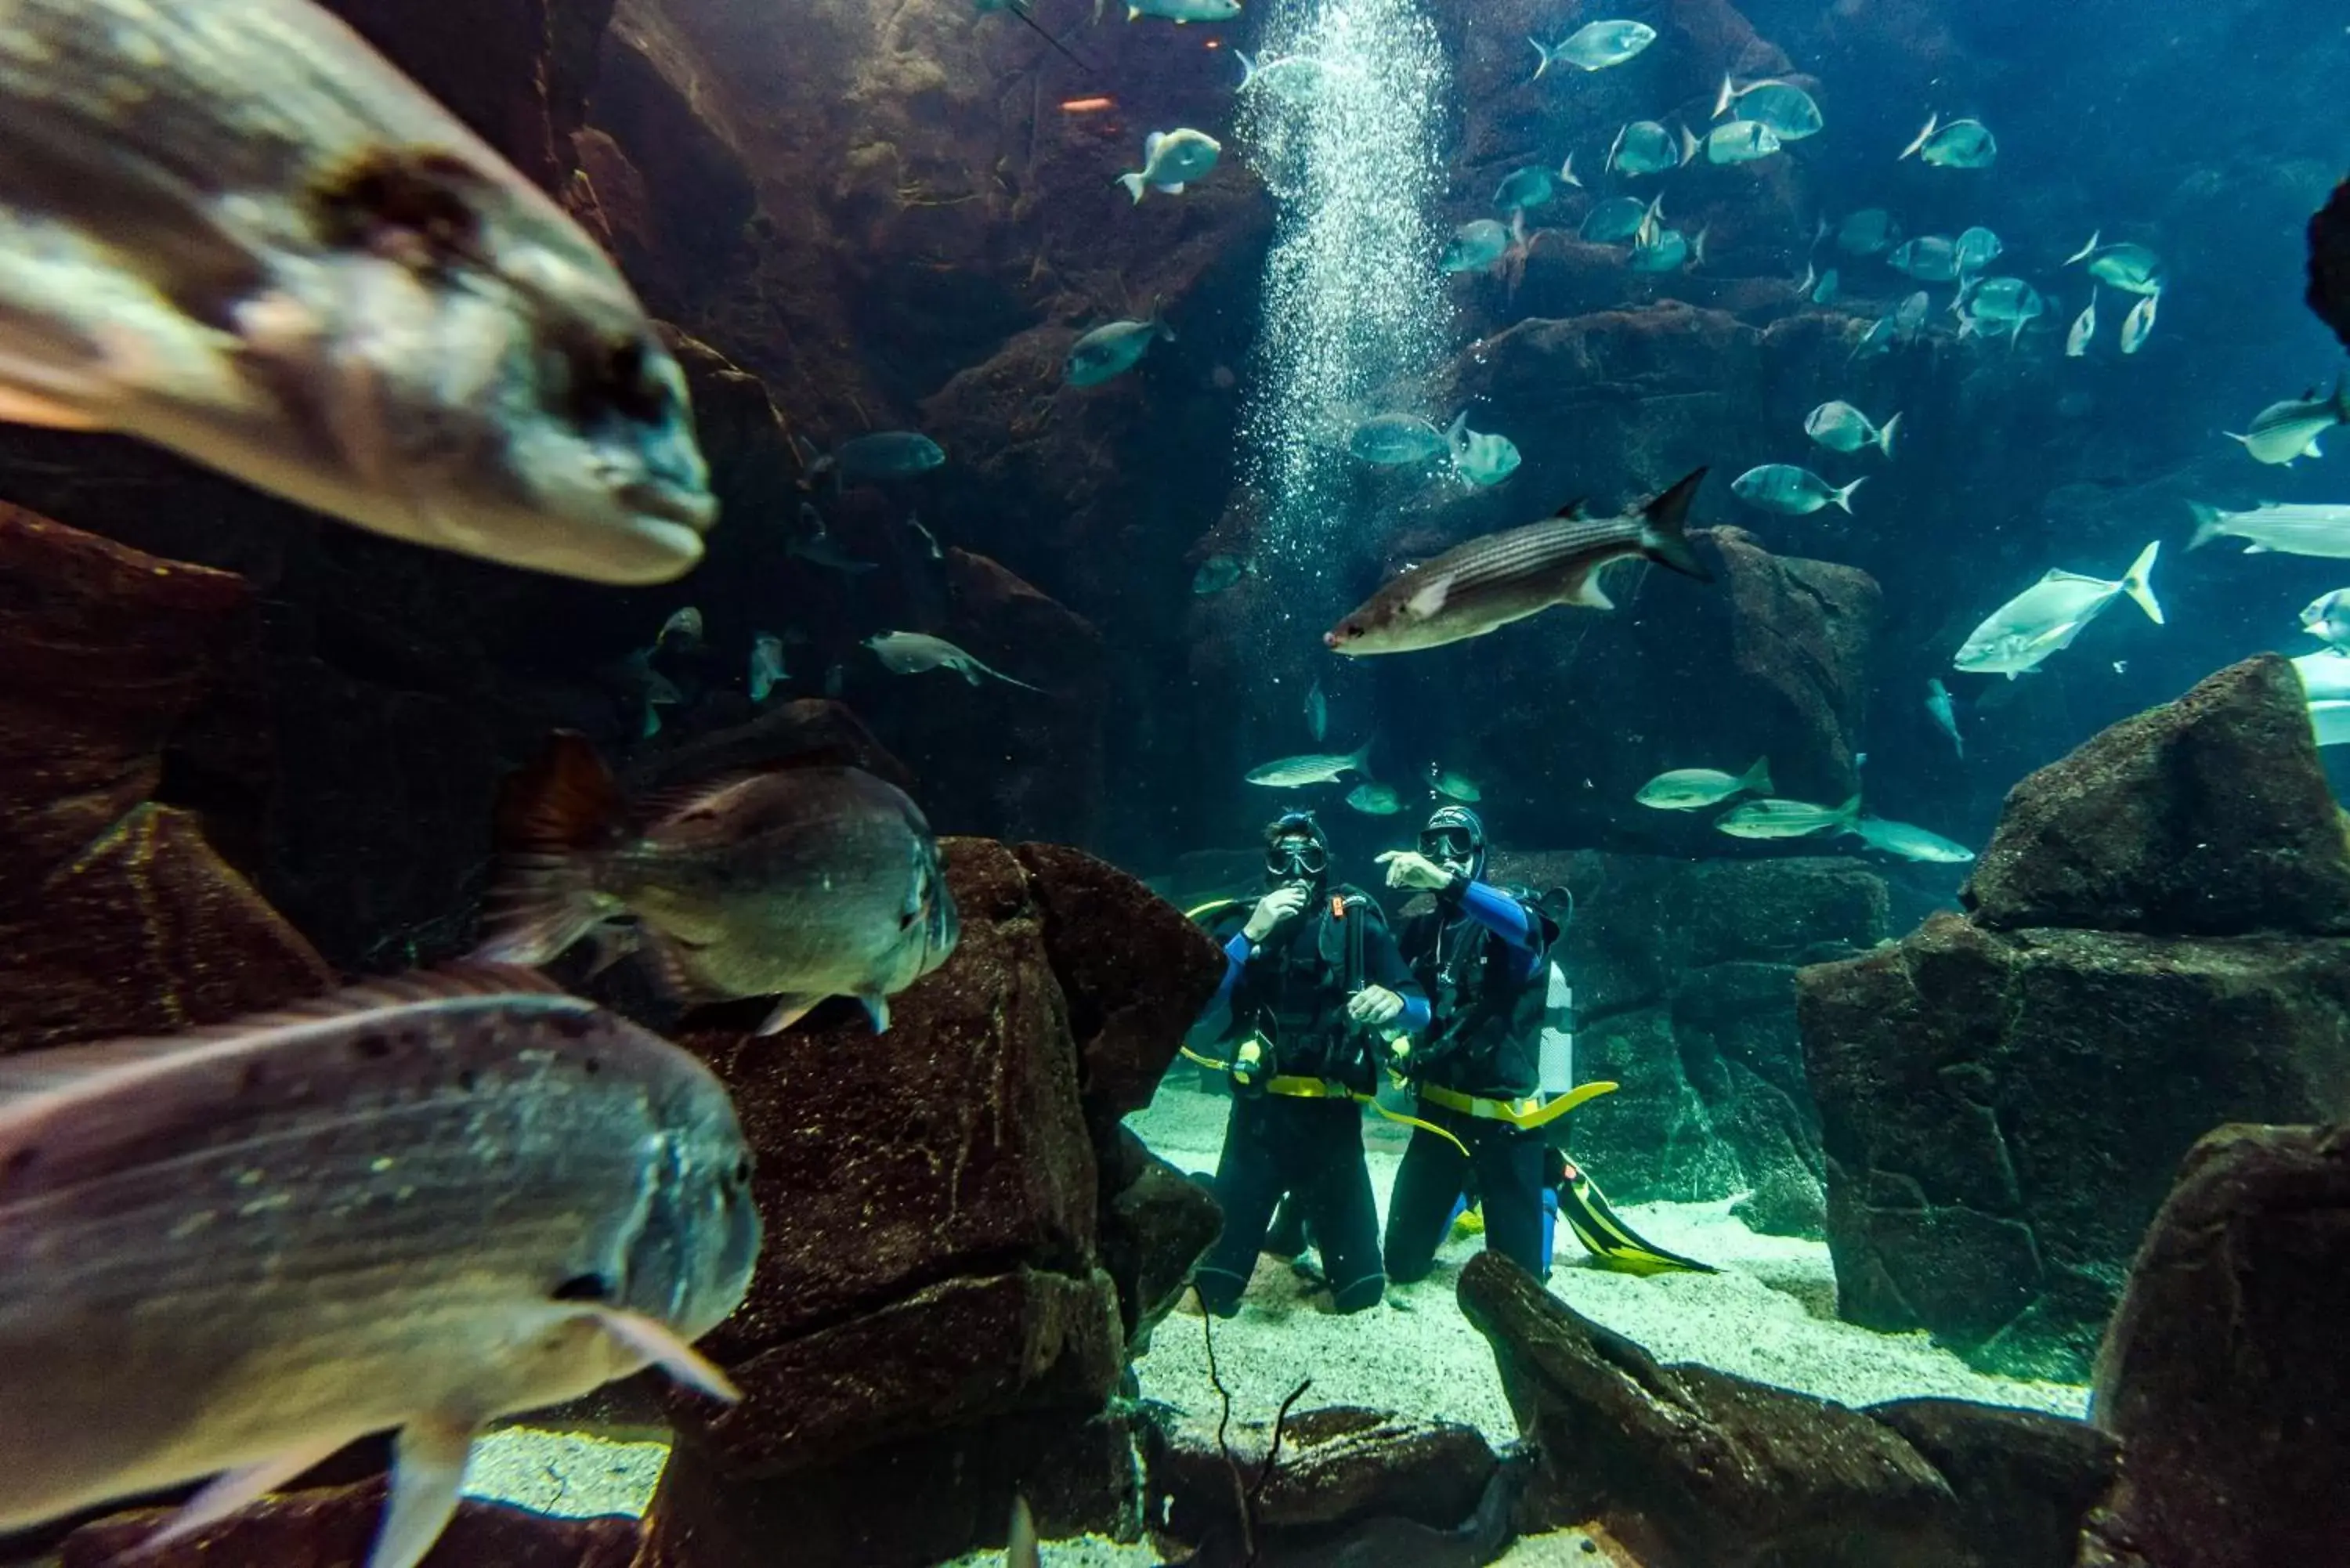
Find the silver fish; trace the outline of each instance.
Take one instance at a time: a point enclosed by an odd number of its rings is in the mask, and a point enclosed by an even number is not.
[[[2094,335],[2096,325],[2096,293],[2094,286],[2090,300],[2074,320],[2068,331],[2064,351],[2067,357],[2084,357]]]
[[[1812,302],[1825,306],[1835,303],[1841,296],[1839,268],[1830,267],[1821,274],[1816,284],[1809,293]]]
[[[2315,599],[2300,613],[2299,623],[2306,632],[2337,649],[2350,646],[2350,589],[2335,589]]]
[[[775,635],[763,633],[755,635],[749,665],[748,688],[750,699],[754,704],[764,702],[774,688],[786,678],[782,639]]]
[[[654,647],[657,651],[674,639],[683,646],[690,647],[699,644],[704,637],[704,618],[697,607],[688,606],[680,608],[668,617],[657,636]]]
[[[1955,707],[1950,694],[1939,677],[1929,679],[1925,707],[1935,723],[1950,740],[1957,756],[1963,759],[1963,742],[1958,726]]]
[[[1555,63],[1562,60],[1587,72],[1620,65],[1638,56],[1653,43],[1658,36],[1656,29],[1638,21],[1606,20],[1588,23],[1555,47],[1545,47],[1537,39],[1528,39],[1540,57],[1534,78],[1538,78]]]
[[[1305,714],[1310,737],[1316,744],[1326,741],[1328,726],[1328,701],[1318,677],[1311,685],[1305,702]]]
[[[2350,379],[2338,378],[2332,396],[2321,398],[2312,392],[2301,399],[2282,400],[2266,407],[2256,415],[2245,433],[2226,432],[2259,462],[2287,466],[2301,457],[2319,457],[2318,437],[2338,425],[2350,422]]]
[[[2121,580],[2110,581],[2059,569],[2051,570],[2037,583],[1994,611],[1970,633],[1952,661],[1956,669],[1979,673],[2004,673],[2011,679],[2029,671],[2075,639],[2085,626],[2119,597],[2129,596],[2158,626],[2164,623],[2164,614],[2150,585],[2150,573],[2159,550],[2159,541],[2147,544]]]
[[[1619,244],[1634,240],[1650,217],[1650,207],[1635,196],[1617,196],[1596,202],[1579,225],[1578,237],[1594,244]]]
[[[946,668],[962,675],[970,685],[978,686],[983,676],[1040,693],[1043,689],[1002,673],[950,641],[931,635],[900,631],[884,631],[868,638],[863,642],[893,674],[915,674]]]
[[[1244,72],[1235,92],[1246,92],[1254,88],[1288,102],[1305,102],[1319,95],[1330,83],[1332,78],[1348,74],[1347,68],[1308,56],[1286,56],[1268,59],[1234,50],[1235,57]]]
[[[1482,789],[1473,780],[1456,771],[1445,769],[1432,760],[1428,768],[1428,776],[1430,788],[1437,795],[1469,804],[1475,804],[1482,800]]]
[[[2191,550],[2225,535],[2245,539],[2249,553],[2266,551],[2328,558],[2350,558],[2350,504],[2265,503],[2250,511],[2228,512],[2202,503],[2188,503],[2198,525],[2189,545]]]
[[[1348,434],[1347,447],[1350,454],[1364,462],[1381,466],[1395,466],[1425,461],[1447,451],[1446,434],[1426,420],[1415,415],[1392,412],[1372,416],[1358,422]]]
[[[1910,861],[1943,864],[1968,864],[1976,858],[1973,850],[1916,825],[1862,815],[1849,830],[1872,847]]]
[[[1393,786],[1371,780],[1358,785],[1346,794],[1345,803],[1351,808],[1367,815],[1390,815],[1401,811],[1401,801],[1399,793]]]
[[[1350,773],[1369,777],[1368,758],[1374,742],[1368,740],[1350,753],[1307,753],[1280,759],[1256,767],[1243,775],[1244,782],[1271,788],[1296,788],[1333,782]]]
[[[1938,167],[1970,170],[1989,168],[1995,160],[1998,147],[1991,131],[1978,119],[1963,119],[1943,123],[1936,113],[1900,155],[1903,159],[1916,154],[1927,164]]]
[[[134,435],[325,514],[394,537],[527,568],[611,584],[667,581],[693,566],[716,514],[681,369],[610,261],[556,205],[338,21],[307,0],[226,0],[166,6],[134,0],[12,0],[0,10],[0,101],[7,105],[9,151],[0,161],[0,419]]]
[[[839,482],[901,478],[932,470],[945,463],[947,454],[934,440],[916,431],[890,431],[872,432],[847,440],[829,456],[819,459],[809,467],[811,475],[831,472]]]
[[[1805,432],[1820,445],[1837,452],[1853,452],[1868,444],[1876,444],[1887,459],[1892,459],[1896,433],[1901,415],[1898,411],[1878,427],[1856,407],[1843,400],[1831,400],[1814,409],[1804,419]]]
[[[1944,235],[1923,235],[1904,242],[1887,256],[1887,265],[1918,281],[1932,283],[1945,283],[1956,281],[1959,267],[1956,242]]]
[[[1776,132],[1768,126],[1755,120],[1739,119],[1714,127],[1702,140],[1683,128],[1684,161],[1694,161],[1701,147],[1706,161],[1716,165],[1753,161],[1781,151],[1783,143]]]
[[[690,1347],[743,1300],[761,1239],[747,1148],[723,1087],[697,1059],[641,1029],[522,971],[475,970],[403,979],[177,1038],[69,1046],[0,1061],[0,1245],[9,1261],[0,1282],[0,1532],[218,1474],[147,1547],[201,1530],[370,1432],[397,1431],[396,1460],[369,1568],[413,1568],[455,1509],[470,1438],[492,1417],[568,1400],[651,1364],[722,1397],[733,1395],[723,1374]]]
[[[1449,275],[1487,268],[1508,253],[1512,244],[1511,229],[1496,219],[1477,219],[1459,227],[1440,259],[1440,271]]]
[[[1852,494],[1866,480],[1858,477],[1841,487],[1834,486],[1812,472],[1793,464],[1774,463],[1752,468],[1732,482],[1732,493],[1752,506],[1786,515],[1805,515],[1832,504],[1850,514]]]
[[[1653,809],[1682,811],[1702,809],[1742,794],[1768,795],[1773,787],[1767,759],[1760,759],[1742,775],[1734,775],[1720,770],[1693,768],[1667,771],[1647,781],[1635,794],[1636,803]]]
[[[1901,242],[1901,230],[1898,221],[1884,209],[1871,208],[1856,211],[1847,215],[1835,229],[1835,242],[1838,249],[1850,255],[1867,257],[1884,254]]]
[[[1101,384],[1127,371],[1139,362],[1152,343],[1162,337],[1172,342],[1176,336],[1155,314],[1142,320],[1117,320],[1091,329],[1075,341],[1065,363],[1065,379],[1071,387],[1089,387]]]
[[[1642,120],[1628,123],[1620,130],[1611,146],[1607,169],[1636,176],[1664,172],[1679,167],[1682,161],[1681,149],[1670,129],[1659,121]]]
[[[1840,833],[1851,831],[1858,819],[1860,799],[1856,794],[1835,808],[1787,798],[1764,798],[1742,803],[1714,823],[1715,827],[1725,834],[1751,839],[1773,839],[1805,836],[1825,832]]]
[[[865,1006],[877,1032],[888,1029],[888,998],[947,961],[959,939],[959,919],[926,819],[897,788],[853,767],[786,768],[658,796],[632,814],[645,820],[616,839],[613,829],[627,817],[610,775],[581,736],[563,734],[509,796],[519,842],[493,889],[484,921],[491,934],[474,956],[487,961],[545,964],[600,929],[630,918],[665,990],[686,1003],[757,997],[777,999],[760,1033],[781,1031],[828,996],[853,996]]]
[[[2139,299],[2126,315],[2119,335],[2119,349],[2125,355],[2134,355],[2147,339],[2155,325],[2159,298],[2159,294],[2149,294]]]
[[[1589,519],[1575,504],[1542,521],[1469,541],[1396,576],[1325,635],[1326,647],[1350,656],[1416,651],[1473,638],[1557,605],[1613,607],[1597,577],[1604,567],[1618,560],[1642,556],[1704,582],[1711,576],[1691,552],[1684,533],[1687,512],[1707,470],[1700,467],[1636,512],[1603,519]]]
[[[1142,170],[1119,175],[1117,182],[1128,190],[1133,202],[1139,204],[1147,190],[1155,189],[1169,194],[1182,194],[1187,185],[1211,171],[1221,156],[1221,144],[1205,133],[1187,127],[1166,132],[1150,132],[1145,139]]]
[[[2160,256],[2147,246],[2127,242],[2108,245],[2100,244],[2101,232],[2093,233],[2089,241],[2062,265],[2086,264],[2088,272],[2103,282],[2124,292],[2145,296],[2161,293],[2166,282],[2166,268]]]
[[[1523,457],[1514,443],[1502,434],[1469,431],[1465,410],[1457,416],[1445,434],[1456,472],[1471,484],[1484,489],[1506,480],[1520,465]]]
[[[1128,0],[1128,16],[1129,23],[1144,16],[1170,20],[1180,25],[1193,22],[1211,22],[1230,20],[1239,16],[1242,10],[1241,0]]]
[[[1963,278],[1980,275],[2004,252],[2003,243],[1994,232],[1981,226],[1972,226],[1961,232],[1954,242],[1953,247],[1960,275]]]
[[[1824,129],[1824,119],[1817,105],[1807,92],[1789,82],[1769,78],[1737,87],[1732,77],[1725,73],[1712,113],[1714,119],[1734,112],[1737,118],[1766,125],[1783,142],[1802,140]]]

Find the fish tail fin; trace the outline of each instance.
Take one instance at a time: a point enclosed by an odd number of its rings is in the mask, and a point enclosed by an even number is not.
[[[1558,179],[1563,183],[1574,188],[1583,188],[1584,182],[1573,172],[1573,161],[1574,153],[1570,151],[1558,171]]]
[[[473,955],[486,961],[535,965],[549,961],[602,923],[608,914],[593,889],[591,851],[608,836],[622,815],[617,784],[591,744],[577,732],[557,732],[540,758],[507,782],[501,793],[496,816],[496,837],[514,851],[504,857],[484,908],[488,935]]]
[[[1617,167],[1621,147],[1631,122],[1627,122],[1618,131],[1612,142],[1603,164],[1603,172],[1613,172]]]
[[[1638,546],[1645,556],[1671,569],[1701,581],[1712,581],[1712,575],[1695,556],[1685,533],[1687,516],[1694,496],[1709,470],[1700,465],[1651,501],[1643,510]]]
[[[1848,832],[1860,816],[1862,799],[1860,793],[1856,792],[1840,804],[1835,814],[1835,821]]]
[[[1900,154],[1898,158],[1905,159],[1918,153],[1939,126],[1939,111],[1932,113],[1924,127]]]
[[[1703,265],[1705,261],[1705,243],[1710,232],[1710,223],[1701,226],[1690,243],[1690,267]]]
[[[1245,90],[1257,74],[1259,69],[1256,60],[1245,52],[1234,50],[1235,57],[1243,68],[1243,74],[1236,90]]]
[[[1685,164],[1693,161],[1697,157],[1700,146],[1700,139],[1693,134],[1685,124],[1680,124],[1675,129],[1679,130],[1681,153],[1679,162]]]
[[[1024,1496],[1015,1491],[1013,1501],[1005,1551],[1005,1568],[1034,1568],[1041,1561],[1039,1541],[1030,1507]]]
[[[1554,57],[1553,51],[1537,38],[1529,36],[1528,41],[1537,51],[1539,61],[1536,71],[1533,79],[1540,79],[1553,62]]]
[[[1831,496],[1833,503],[1850,515],[1853,510],[1850,502],[1851,495],[1866,481],[1866,476],[1853,480],[1842,487],[1833,491]]]
[[[1762,757],[1742,776],[1741,784],[1746,792],[1763,796],[1771,795],[1774,788],[1771,774],[1767,757]]]
[[[1894,456],[1896,433],[1901,415],[1898,410],[1878,428],[1877,441],[1882,453],[1889,462]]]
[[[2086,243],[2061,265],[2073,265],[2083,261],[2095,253],[2101,237],[2101,230],[2094,231]]]
[[[1457,462],[1465,445],[1467,431],[1467,416],[1464,409],[1459,412],[1445,431],[1445,436],[1448,445],[1453,452]]]
[[[1511,240],[1508,254],[1522,259],[1528,252],[1529,237],[1525,225],[1524,212],[1523,208],[1512,209],[1509,225]]]
[[[1369,767],[1369,758],[1376,742],[1376,735],[1372,734],[1357,749],[1348,754],[1348,761],[1353,771],[1367,779],[1373,776]]]
[[[1718,119],[1727,112],[1737,96],[1731,74],[1725,70],[1711,113],[1711,118]]]
[[[1146,187],[1144,175],[1140,172],[1128,172],[1117,177],[1117,182],[1128,189],[1132,203],[1139,203],[1143,198]]]
[[[446,1417],[430,1417],[412,1420],[399,1432],[381,1517],[368,1561],[368,1568],[412,1568],[423,1559],[458,1508],[464,1469],[473,1430],[470,1423]]]
[[[2122,581],[2121,590],[2134,600],[2156,625],[2165,625],[2165,615],[2154,593],[2149,576],[2158,555],[2160,541],[2157,540],[2148,544],[2141,552]]]

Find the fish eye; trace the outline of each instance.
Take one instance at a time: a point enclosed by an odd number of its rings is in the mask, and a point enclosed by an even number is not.
[[[738,1158],[729,1173],[729,1184],[736,1189],[747,1188],[750,1184],[753,1173],[753,1166],[748,1155]]]
[[[592,349],[573,366],[573,400],[577,412],[587,418],[608,412],[636,423],[650,425],[664,424],[671,415],[675,394],[670,381],[659,373],[656,361],[640,337],[606,341]]]

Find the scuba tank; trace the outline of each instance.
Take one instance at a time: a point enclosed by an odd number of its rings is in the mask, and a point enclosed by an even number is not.
[[[1564,972],[1554,960],[1546,963],[1547,994],[1540,1041],[1539,1092],[1545,1096],[1565,1093],[1574,1087],[1574,992]]]

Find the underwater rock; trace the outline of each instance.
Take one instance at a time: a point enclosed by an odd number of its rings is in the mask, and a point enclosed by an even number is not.
[[[0,858],[10,869],[0,884],[0,1040],[9,1049],[168,1031],[271,1007],[331,985],[336,976],[313,950],[211,846],[197,815],[149,800],[165,782],[168,754],[185,737],[213,687],[248,668],[259,630],[253,588],[236,576],[158,558],[16,508],[0,505]]]
[[[168,1511],[148,1510],[118,1514],[84,1527],[67,1539],[54,1560],[57,1568],[105,1568],[131,1560],[156,1568],[341,1568],[363,1561],[381,1519],[385,1489],[380,1480],[341,1487],[272,1494],[222,1521],[152,1552],[141,1542],[170,1517]],[[584,1519],[554,1518],[524,1509],[464,1500],[419,1568],[630,1568],[639,1549],[641,1530],[634,1519],[612,1517]]]
[[[1183,1238],[1197,1207],[1154,1199],[1120,1140],[1097,1152],[1087,1125],[1087,1084],[1118,1105],[1145,1063],[1165,1060],[1218,975],[1211,943],[1129,878],[1072,850],[951,837],[941,845],[962,931],[952,961],[892,999],[892,1027],[878,1039],[854,1008],[831,1003],[781,1039],[706,1031],[684,1038],[728,1083],[759,1164],[754,1188],[769,1230],[746,1305],[702,1344],[748,1396],[730,1409],[679,1398],[671,1407],[680,1439],[653,1511],[653,1562],[692,1566],[766,1562],[763,1520],[794,1517],[795,1561],[813,1564],[924,1563],[999,1539],[1013,1489],[1042,1475],[1012,1461],[1089,1429],[1119,1383],[1128,1333],[1177,1289],[1198,1248]],[[1134,1511],[1130,1443],[1122,1480],[1090,1459],[1075,1472],[1090,1478],[1055,1515],[1031,1491],[1047,1529],[1110,1529]],[[917,1456],[926,1473],[957,1470],[954,1489],[906,1480]],[[886,1508],[874,1509],[885,1481],[901,1488]]]
[[[1752,1228],[1775,1234],[1820,1235],[1825,1214],[1818,1127],[1795,1024],[1794,981],[1796,964],[1866,950],[1887,936],[1887,888],[1881,875],[1860,860],[1817,856],[1692,862],[1596,852],[1532,854],[1495,851],[1493,876],[1534,889],[1565,887],[1577,896],[1556,958],[1575,991],[1576,1078],[1617,1080],[1623,1089],[1575,1114],[1569,1149],[1617,1202],[1720,1198],[1746,1189],[1739,1214]]]
[[[2178,700],[2113,725],[2013,786],[1999,826],[1960,898],[1979,923],[1996,929],[2065,926],[2186,935],[2230,935],[2257,932],[2350,933],[2350,838],[2317,755],[2302,683],[2285,659],[2262,654],[2210,676]]]
[[[2338,184],[2326,202],[2308,223],[2309,257],[2306,298],[2311,309],[2332,327],[2345,348],[2350,348],[2350,179]]]
[[[1004,1543],[1014,1492],[1027,1498],[1041,1536],[1052,1540],[1092,1532],[1130,1541],[1140,1535],[1144,1488],[1136,1455],[1141,1438],[1121,1416],[1076,1417],[1057,1412],[1007,1417],[857,1451],[822,1468],[745,1482],[713,1462],[685,1436],[671,1460],[647,1520],[645,1545],[635,1568],[930,1568],[976,1549],[1000,1549]]]
[[[1475,1511],[1501,1461],[1482,1435],[1467,1425],[1403,1419],[1387,1412],[1349,1406],[1293,1410],[1282,1424],[1279,1459],[1253,1505],[1253,1526],[1263,1562],[1286,1563],[1344,1527],[1375,1519],[1406,1521],[1433,1530],[1451,1530]],[[1227,1434],[1231,1458],[1215,1445],[1213,1426],[1191,1423],[1154,1433],[1149,1459],[1149,1517],[1175,1539],[1202,1545],[1202,1560],[1214,1560],[1219,1545],[1240,1537],[1234,1469],[1253,1482],[1264,1468],[1272,1429],[1270,1420],[1239,1423]]]
[[[1023,844],[1014,851],[1028,872],[1042,915],[1045,947],[1068,1002],[1070,1029],[1079,1049],[1079,1092],[1098,1144],[1115,1135],[1118,1119],[1147,1106],[1180,1044],[1180,1032],[1169,1022],[1189,1023],[1207,1002],[1222,979],[1224,956],[1205,932],[1127,873],[1080,851],[1052,844]]]
[[[1173,1308],[1189,1284],[1193,1265],[1222,1232],[1222,1212],[1209,1189],[1149,1151],[1130,1128],[1112,1127],[1102,1164],[1099,1254],[1117,1291],[1129,1360],[1147,1350],[1152,1330]]]
[[[1979,1366],[2024,1376],[2082,1379],[2145,1227],[2168,1190],[2176,1163],[2198,1137],[2220,1121],[2312,1121],[2350,1113],[2350,941],[2335,939],[2191,939],[2056,929],[1997,933],[1942,913],[1895,947],[1798,972],[1796,1010],[1826,1158],[1829,1236],[1842,1316],[1883,1331],[1926,1329]]]
[[[586,99],[615,0],[473,0],[462,6],[419,5],[413,0],[323,0],[326,8],[338,15],[537,184],[559,194],[574,169],[570,138],[584,120]]]
[[[1960,1503],[1957,1534],[1984,1568],[2072,1568],[2085,1517],[2109,1492],[2119,1467],[2119,1444],[2092,1425],[2043,1413],[1942,1397],[1916,1397],[1870,1406],[1863,1413],[1893,1429],[1941,1474]]]
[[[1461,1309],[1490,1343],[1520,1427],[1541,1455],[1518,1521],[1529,1532],[1598,1521],[1633,1550],[1644,1568],[1757,1568],[1766,1563],[1802,1563],[1808,1568],[1865,1568],[1968,1563],[1953,1541],[1961,1504],[1946,1480],[1890,1428],[1842,1406],[1692,1365],[1662,1366],[1635,1343],[1579,1315],[1501,1255],[1481,1251],[1463,1267],[1458,1290]]]
[[[2344,1358],[2342,1305],[2350,1276],[2350,1128],[2230,1126],[2204,1137],[2186,1157],[2178,1181],[2149,1230],[2099,1355],[2094,1417],[2122,1441],[2127,1460],[2112,1504],[2092,1521],[2081,1560],[2085,1568],[2257,1568],[2339,1561],[2350,1531],[2350,1496],[2341,1482],[2350,1454],[2350,1363]]]

